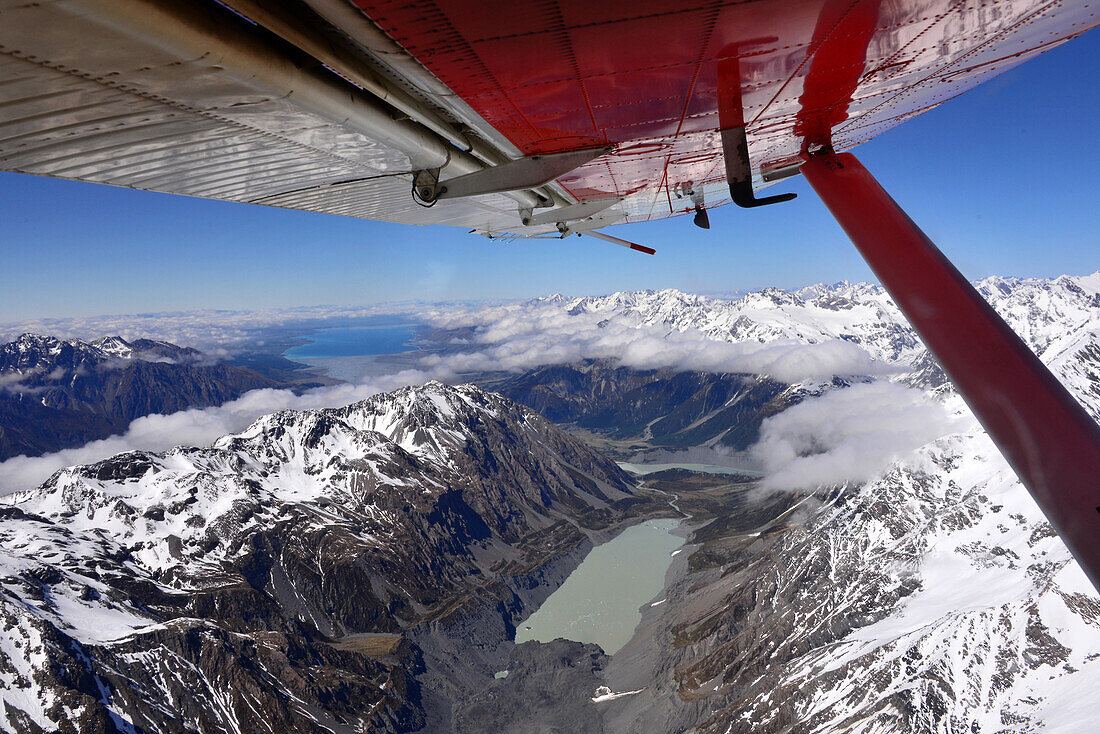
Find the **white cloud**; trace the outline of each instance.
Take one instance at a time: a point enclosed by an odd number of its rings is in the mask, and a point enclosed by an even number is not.
[[[445,328],[474,327],[474,336],[463,353],[431,356],[424,360],[424,366],[461,372],[492,370],[520,371],[551,363],[566,363],[584,359],[608,359],[629,367],[768,374],[787,383],[836,375],[891,375],[895,369],[872,358],[863,348],[839,339],[812,344],[791,340],[733,343],[709,339],[697,330],[678,331],[659,325],[640,325],[627,314],[568,313],[562,300],[549,299],[492,305],[460,303],[437,304],[409,303],[354,307],[333,306],[257,311],[209,311],[52,319],[0,325],[0,340],[27,331],[46,333],[63,338],[91,338],[113,333],[128,339],[153,338],[202,349],[209,357],[224,357],[241,346],[262,344],[263,330],[275,327],[325,328],[376,316],[401,315]]]
[[[941,404],[933,401],[921,391],[888,382],[873,382],[830,391],[792,407],[764,421],[760,439],[750,451],[767,471],[762,486],[769,489],[810,489],[849,482],[866,482],[894,462],[927,443],[960,428],[958,420],[952,418]]]
[[[241,431],[260,416],[286,409],[296,410],[343,406],[381,392],[412,384],[421,384],[433,376],[419,371],[407,370],[396,374],[380,376],[361,384],[344,384],[317,388],[298,395],[288,390],[261,389],[249,392],[240,398],[216,407],[186,410],[167,415],[151,415],[133,420],[125,434],[91,442],[79,448],[68,449],[38,457],[19,456],[0,463],[0,495],[36,486],[47,479],[56,471],[69,466],[92,463],[125,452],[134,450],[161,451],[177,446],[207,446],[223,435]]]
[[[39,376],[43,370],[37,366],[26,370],[14,370],[6,372],[0,372],[0,393],[24,394],[29,395],[44,392],[45,387],[32,387],[23,383],[31,381]],[[51,373],[51,380],[54,373]]]
[[[13,390],[17,389],[22,382],[37,375],[41,371],[37,368],[33,368],[24,372],[18,370],[5,373],[0,372],[0,389],[8,388]]]
[[[494,370],[521,371],[547,364],[576,362],[585,359],[604,359],[635,369],[671,368],[678,370],[766,374],[786,383],[840,376],[895,374],[896,368],[874,360],[864,349],[844,340],[831,340],[813,344],[789,340],[735,343],[712,340],[696,330],[679,331],[658,325],[638,325],[625,319],[590,313],[571,314],[556,302],[524,302],[456,313],[430,312],[421,315],[442,328],[475,327],[474,340],[480,349],[456,354],[428,356],[421,361],[425,366],[446,367],[457,373]]]
[[[873,359],[865,350],[847,341],[835,340],[812,344],[790,340],[733,343],[713,340],[696,330],[678,331],[659,325],[643,325],[614,315],[568,312],[560,301],[525,301],[492,306],[406,304],[359,308],[330,307],[250,312],[201,312],[66,320],[62,329],[59,322],[41,323],[37,329],[63,336],[89,336],[115,332],[126,338],[151,337],[188,345],[252,343],[265,327],[292,324],[324,327],[324,322],[401,312],[441,328],[473,328],[453,343],[463,351],[424,354],[415,370],[369,378],[363,383],[319,388],[298,396],[286,390],[258,390],[218,407],[142,417],[132,422],[126,434],[40,457],[16,457],[0,464],[0,494],[34,486],[65,466],[97,461],[127,450],[159,451],[178,445],[208,445],[222,435],[241,430],[257,417],[281,409],[302,409],[342,405],[382,391],[432,378],[454,381],[461,373],[502,370],[521,371],[548,364],[570,363],[586,359],[603,359],[630,368],[766,374],[784,382],[828,379],[833,376],[893,374],[897,369]]]

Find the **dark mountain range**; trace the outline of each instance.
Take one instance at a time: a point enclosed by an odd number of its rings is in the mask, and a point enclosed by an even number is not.
[[[450,729],[451,698],[488,684],[516,624],[609,528],[653,501],[634,496],[634,482],[618,468],[528,409],[472,386],[454,388],[433,384],[380,395],[342,409],[276,413],[209,448],[123,454],[103,462],[61,471],[40,488],[13,496],[0,527],[0,691],[6,700],[0,723],[18,731],[141,732],[244,731],[345,732]]]
[[[199,351],[165,342],[142,339],[128,342],[118,337],[105,337],[92,343],[27,334],[14,341],[0,346],[0,460],[19,455],[37,456],[124,432],[131,421],[142,416],[221,404],[256,388],[287,386],[248,368],[212,362]]]
[[[534,409],[556,423],[572,425],[622,441],[638,441],[656,447],[723,446],[740,452],[757,441],[762,420],[802,400],[805,396],[822,388],[811,385],[790,386],[762,376],[666,370],[635,370],[598,361],[588,361],[580,364],[547,366],[487,383],[493,390]]]

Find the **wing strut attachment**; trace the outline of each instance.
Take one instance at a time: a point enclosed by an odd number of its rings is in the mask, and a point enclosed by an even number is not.
[[[1100,591],[1100,427],[1057,379],[852,155],[827,153],[809,157],[801,170],[946,372],[1096,588]]]
[[[796,193],[786,193],[757,199],[754,194],[742,97],[742,83],[739,58],[740,49],[736,49],[734,55],[718,62],[718,90],[719,119],[726,175],[732,201],[740,207],[750,208],[784,202],[796,198]],[[740,44],[746,46],[775,40],[775,38],[747,41]]]
[[[457,198],[538,188],[612,150],[610,146],[605,147],[525,157],[442,181],[438,181],[438,172],[418,171],[413,193],[424,202],[431,203],[438,199]]]

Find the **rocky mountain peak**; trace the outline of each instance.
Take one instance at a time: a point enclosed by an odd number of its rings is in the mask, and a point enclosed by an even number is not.
[[[132,346],[119,336],[106,336],[91,342],[94,346],[110,356],[125,358],[129,358],[133,356],[134,350]]]
[[[434,496],[461,485],[479,502],[484,483],[506,477],[513,485],[504,504],[498,494],[496,514],[522,517],[521,508],[533,502],[540,512],[572,492],[579,478],[597,502],[630,490],[633,483],[613,463],[598,456],[522,406],[469,384],[453,387],[435,382],[378,395],[342,408],[277,412],[260,418],[242,432],[223,437],[208,448],[177,448],[164,453],[128,452],[97,463],[64,469],[38,488],[13,495],[9,501],[29,512],[85,531],[106,530],[114,537],[158,546],[174,536],[204,548],[210,531],[244,503],[262,513],[277,512],[280,506],[300,503],[366,506],[376,500],[407,502],[421,494]],[[172,557],[157,550],[157,560]]]
[[[538,418],[526,408],[473,385],[450,386],[438,381],[431,381],[423,385],[408,387],[371,397],[342,409],[342,414],[349,423],[363,430],[377,431],[410,452],[435,461],[450,463],[462,451],[470,437],[483,435],[490,430],[506,430]]]
[[[99,356],[91,345],[75,340],[63,341],[52,336],[29,333],[24,333],[14,341],[0,345],[0,373],[23,372],[30,370],[41,370],[58,366],[72,366],[89,360],[96,361]]]
[[[579,527],[606,527],[630,500],[635,483],[614,464],[522,407],[474,386],[448,386],[437,382],[382,394],[342,408],[276,412],[208,447],[180,447],[163,453],[133,452],[60,471],[40,487],[5,498],[0,511],[0,730],[55,731],[61,721],[77,721],[73,731],[111,731],[102,721],[129,721],[139,730],[171,731],[181,717],[251,730],[275,718],[277,731],[353,730],[313,727],[318,719],[362,722],[369,708],[372,731],[399,728],[394,718],[422,716],[421,692],[411,677],[424,663],[402,631],[502,594],[490,609],[499,628],[509,624],[531,583],[522,570],[555,560],[546,549],[560,542],[564,554],[586,539]],[[180,674],[159,674],[163,664]]]
[[[33,349],[42,349],[46,351],[60,347],[61,341],[52,336],[27,332],[22,334],[13,342],[20,349],[26,350]]]

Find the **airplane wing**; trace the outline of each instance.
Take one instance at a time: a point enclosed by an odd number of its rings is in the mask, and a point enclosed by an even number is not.
[[[1100,428],[847,150],[1099,24],[1095,3],[1082,0],[696,0],[533,0],[0,0],[0,170],[396,222],[462,226],[489,237],[588,235],[641,252],[651,249],[598,231],[602,227],[694,212],[697,225],[709,227],[706,209],[730,201],[743,207],[779,204],[793,195],[756,197],[757,190],[803,172],[941,363],[1098,589],[1100,577]]]
[[[561,0],[520,4],[496,0],[97,0],[0,0],[0,169],[172,193],[413,224],[449,224],[489,233],[544,234],[561,230],[556,214],[525,226],[532,212],[594,201],[610,202],[603,224],[641,221],[683,214],[729,202],[733,177],[748,194],[799,170],[804,141],[825,130],[837,151],[848,149],[1098,24],[1088,5],[1034,0],[886,2],[878,0],[770,0],[688,3],[653,0],[596,3]],[[496,187],[468,181],[466,194],[427,201],[413,194],[414,182],[445,185],[447,180],[543,155],[540,171],[500,170]],[[745,148],[738,157],[722,155],[729,142],[731,128]],[[556,161],[552,155],[573,151],[575,157]]]

